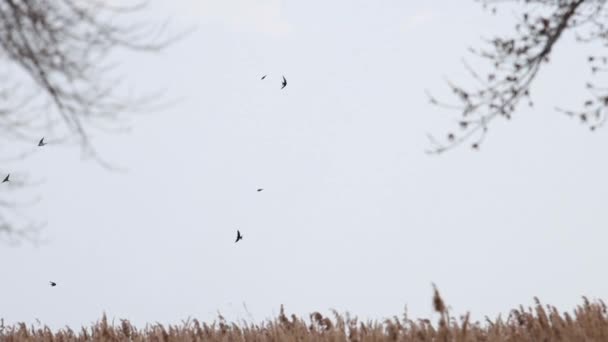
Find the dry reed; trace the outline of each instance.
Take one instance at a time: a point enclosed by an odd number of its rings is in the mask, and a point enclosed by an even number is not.
[[[493,321],[487,318],[485,322],[471,322],[468,313],[458,318],[452,317],[438,291],[434,287],[433,306],[440,316],[438,324],[434,325],[427,319],[411,320],[404,314],[402,318],[395,317],[381,321],[362,322],[348,314],[342,315],[333,310],[333,317],[327,317],[318,312],[311,314],[308,320],[292,315],[288,316],[282,307],[277,318],[257,324],[243,322],[239,324],[228,322],[221,316],[209,325],[192,318],[177,325],[150,324],[141,329],[135,327],[127,320],[122,320],[117,325],[109,324],[105,315],[95,325],[75,331],[67,327],[56,331],[46,327],[27,326],[24,322],[7,327],[1,320],[0,331],[0,341],[6,342],[37,341],[224,341],[358,341],[452,341],[456,342],[491,341],[608,341],[608,316],[606,304],[600,300],[591,302],[583,296],[583,303],[576,308],[573,313],[560,313],[554,306],[544,306],[536,297],[534,306],[528,308],[520,307],[511,311],[506,319],[499,317]]]

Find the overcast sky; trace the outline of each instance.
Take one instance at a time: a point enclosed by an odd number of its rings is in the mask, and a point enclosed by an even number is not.
[[[454,123],[456,113],[428,105],[425,89],[448,95],[443,78],[463,79],[466,75],[460,61],[471,44],[513,25],[511,11],[492,18],[475,1],[397,1],[184,0],[167,2],[156,1],[142,19],[172,19],[175,28],[196,26],[196,31],[159,55],[125,54],[120,69],[134,89],[144,92],[164,88],[167,98],[181,101],[159,112],[138,116],[129,135],[96,135],[95,144],[106,159],[128,170],[124,173],[109,172],[90,160],[81,161],[79,149],[50,144],[17,167],[45,183],[33,190],[43,198],[37,206],[23,210],[29,216],[47,223],[42,235],[48,242],[39,245],[1,246],[0,314],[7,322],[40,320],[54,327],[87,325],[107,313],[110,318],[128,318],[140,326],[148,322],[175,323],[190,316],[209,321],[220,311],[229,319],[261,320],[277,314],[281,305],[298,314],[335,309],[378,320],[408,310],[413,317],[431,316],[431,282],[436,283],[455,314],[470,311],[477,318],[505,313],[520,304],[531,305],[534,296],[565,311],[573,308],[583,295],[606,299],[608,284],[606,272],[608,225],[605,211],[608,133],[606,128],[592,134],[576,121],[554,111],[554,106],[577,108],[584,99],[583,85],[588,75],[584,51],[575,48],[570,36],[556,48],[553,63],[542,71],[532,90],[537,99],[534,109],[521,108],[511,122],[496,122],[479,152],[464,147],[438,157],[425,154],[428,132],[442,136]],[[290,85],[280,91],[281,75],[285,75]],[[245,238],[234,244],[237,228]]]

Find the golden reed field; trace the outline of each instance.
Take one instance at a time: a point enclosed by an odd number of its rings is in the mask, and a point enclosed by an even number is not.
[[[532,342],[551,341],[608,341],[608,320],[607,307],[603,301],[591,302],[585,298],[573,313],[559,313],[555,307],[542,305],[537,298],[533,307],[526,308],[522,307],[512,310],[508,317],[491,320],[487,317],[485,322],[471,322],[468,314],[455,318],[448,310],[439,293],[436,289],[432,302],[439,319],[434,323],[424,319],[411,319],[406,315],[380,321],[361,322],[347,314],[342,315],[335,311],[330,318],[316,312],[305,318],[286,315],[282,307],[279,316],[272,320],[256,324],[244,322],[240,323],[229,323],[222,317],[210,324],[202,323],[195,319],[188,320],[176,325],[163,326],[159,324],[149,325],[140,329],[131,325],[128,320],[120,320],[120,324],[110,324],[105,316],[95,325],[77,330],[66,328],[54,332],[46,327],[29,327],[24,323],[11,326],[0,325],[0,342],[20,341],[280,341],[474,341],[528,341]]]

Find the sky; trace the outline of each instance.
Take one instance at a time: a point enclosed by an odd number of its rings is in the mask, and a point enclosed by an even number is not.
[[[604,157],[608,134],[605,128],[593,133],[576,121],[555,111],[556,106],[578,108],[584,99],[584,84],[589,75],[584,60],[591,47],[575,45],[569,36],[556,49],[552,63],[542,70],[531,91],[537,100],[534,108],[521,107],[510,122],[496,121],[479,152],[463,147],[438,156],[426,154],[428,132],[440,136],[454,125],[457,113],[430,105],[424,91],[450,96],[444,79],[467,80],[461,61],[470,46],[480,46],[482,38],[512,28],[513,13],[505,11],[493,18],[476,1],[396,1],[183,0],[153,3],[141,19],[170,19],[174,29],[195,28],[193,32],[159,54],[120,53],[120,70],[133,89],[143,93],[163,89],[169,106],[134,117],[129,134],[95,134],[94,143],[101,154],[125,172],[108,171],[92,160],[83,160],[77,147],[54,144],[51,135],[47,147],[14,166],[42,183],[26,192],[40,196],[40,203],[19,210],[45,224],[42,244],[1,245],[0,315],[7,323],[38,320],[54,328],[87,325],[106,314],[117,321],[124,317],[141,326],[147,323],[177,323],[189,317],[210,321],[220,312],[227,318],[259,322],[278,313],[282,303],[288,312],[306,316],[312,312],[346,311],[363,318],[381,319],[407,312],[413,318],[433,317],[431,302],[433,282],[455,314],[470,311],[476,319],[504,314],[521,304],[531,305],[535,296],[565,312],[581,302],[581,296],[606,299],[608,286],[604,264],[608,257],[605,206],[607,163]],[[236,229],[245,237],[235,245]],[[281,90],[282,74],[290,84]]]

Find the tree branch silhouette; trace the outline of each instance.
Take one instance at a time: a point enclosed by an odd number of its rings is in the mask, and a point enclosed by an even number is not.
[[[66,141],[74,137],[84,153],[96,159],[102,166],[109,167],[100,157],[90,140],[90,131],[94,128],[107,127],[118,130],[128,113],[133,113],[147,104],[150,99],[143,96],[138,98],[122,95],[119,90],[120,80],[109,76],[113,66],[109,57],[118,50],[152,52],[161,50],[180,37],[166,35],[166,23],[156,24],[148,22],[135,23],[133,17],[147,9],[148,3],[144,1],[128,6],[114,6],[103,0],[80,1],[76,0],[39,1],[21,0],[5,0],[0,3],[0,59],[5,60],[0,70],[0,144],[4,147],[15,141],[34,143],[50,129],[61,129],[64,137],[54,137],[55,142]],[[4,198],[7,191],[2,190],[0,197],[0,234],[20,236],[29,230],[28,225],[14,226],[10,213],[15,211],[11,201]],[[27,156],[23,152],[17,158]]]
[[[432,147],[426,151],[432,154],[438,154],[454,148],[466,142],[470,142],[473,149],[478,149],[486,137],[490,124],[498,118],[511,119],[523,99],[532,107],[533,101],[530,94],[530,88],[543,66],[548,63],[555,46],[567,31],[575,31],[578,43],[593,42],[608,43],[608,28],[604,22],[608,15],[604,0],[528,0],[524,1],[510,0],[497,1],[481,0],[485,8],[491,7],[492,14],[496,13],[496,4],[510,2],[522,3],[523,12],[515,27],[515,33],[505,37],[496,37],[485,42],[489,47],[481,49],[469,49],[474,55],[490,63],[491,71],[484,74],[472,68],[468,63],[464,62],[465,67],[479,86],[475,89],[466,88],[447,81],[448,85],[458,100],[458,104],[449,104],[439,100],[427,92],[431,103],[444,108],[459,110],[459,129],[454,132],[449,132],[443,140],[430,136]],[[608,90],[588,82],[587,87],[591,94],[591,99],[585,101],[582,110],[568,110],[555,108],[561,112],[578,117],[593,130],[605,123],[605,111],[608,105]],[[594,73],[606,70],[606,56],[590,56],[588,60]]]

